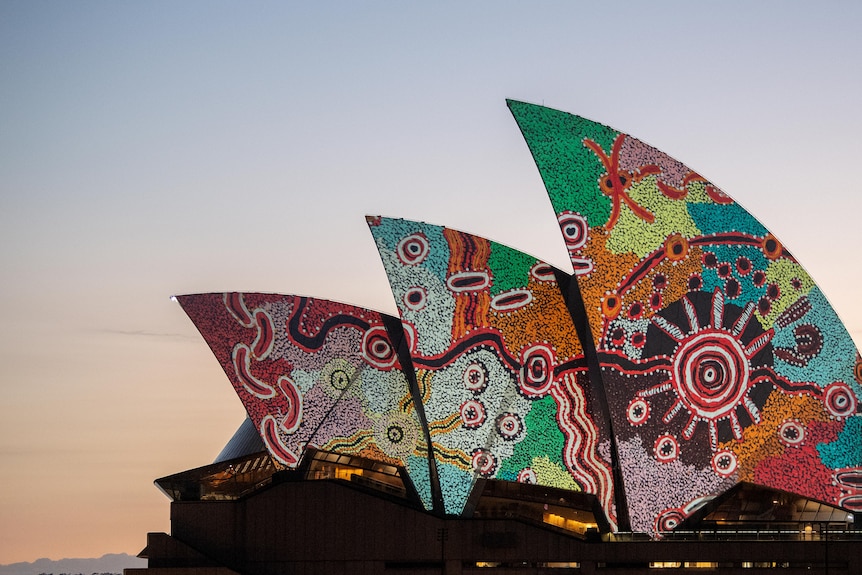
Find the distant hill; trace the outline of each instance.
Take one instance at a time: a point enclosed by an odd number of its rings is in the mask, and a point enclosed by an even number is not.
[[[6,565],[0,565],[0,575],[84,575],[121,574],[125,568],[140,567],[146,567],[148,561],[123,553],[121,554],[106,554],[100,558],[69,558],[57,560],[52,560],[45,558],[39,559],[31,563],[23,562]]]

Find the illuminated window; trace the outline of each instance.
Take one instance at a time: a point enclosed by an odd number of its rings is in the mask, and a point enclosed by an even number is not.
[[[678,569],[683,566],[686,569],[718,569],[718,563],[711,561],[654,561],[649,564],[650,569]]]
[[[576,519],[569,518],[553,513],[543,513],[543,522],[571,531],[581,534],[585,534],[588,529],[597,529],[597,524],[592,522],[583,522]]]

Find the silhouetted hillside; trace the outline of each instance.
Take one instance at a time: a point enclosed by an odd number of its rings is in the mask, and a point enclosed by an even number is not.
[[[57,560],[52,560],[45,558],[39,559],[31,563],[23,562],[6,565],[0,565],[0,575],[94,575],[121,574],[124,568],[137,567],[146,567],[146,560],[123,553],[121,554],[106,554],[100,558],[68,558]]]

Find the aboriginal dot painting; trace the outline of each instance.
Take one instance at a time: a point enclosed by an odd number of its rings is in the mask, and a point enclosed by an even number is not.
[[[655,533],[671,529],[701,504],[741,481],[787,491],[855,511],[862,511],[862,418],[859,414],[862,368],[855,345],[821,291],[776,237],[714,184],[667,155],[630,136],[589,120],[539,106],[509,101],[510,108],[526,140],[543,179],[573,263],[597,351],[622,472],[632,530]]]
[[[271,454],[284,468],[296,467],[306,445],[346,455],[354,455],[405,467],[425,507],[432,509],[427,449],[404,371],[380,313],[322,299],[255,293],[214,293],[182,296],[176,298],[214,352]]]
[[[551,266],[528,255],[480,237],[434,225],[398,219],[368,217],[368,223],[380,253],[402,319],[428,423],[446,513],[461,514],[476,477],[528,482],[591,493],[598,497],[610,523],[614,525],[613,494],[609,432],[593,414],[596,402],[591,393],[584,353]]]

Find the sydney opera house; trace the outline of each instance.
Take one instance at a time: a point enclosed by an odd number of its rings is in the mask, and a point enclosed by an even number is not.
[[[507,102],[541,174],[572,263],[573,275],[500,243],[438,225],[375,216],[366,218],[401,317],[312,297],[258,293],[214,293],[178,296],[179,303],[205,339],[249,415],[213,464],[163,477],[155,483],[170,499],[171,533],[150,533],[143,553],[149,568],[127,570],[127,575],[502,573],[724,573],[862,573],[862,362],[853,341],[817,285],[775,236],[712,182],[640,140],[586,119],[537,105]]]

